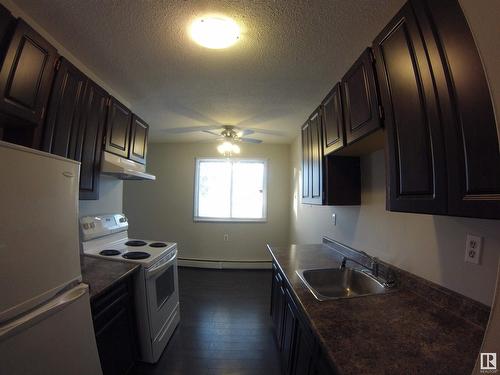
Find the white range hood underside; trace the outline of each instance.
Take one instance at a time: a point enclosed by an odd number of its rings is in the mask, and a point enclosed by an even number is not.
[[[145,166],[141,164],[105,151],[103,151],[102,161],[101,168],[101,172],[104,174],[110,175],[123,180],[156,180],[156,176],[146,173]]]

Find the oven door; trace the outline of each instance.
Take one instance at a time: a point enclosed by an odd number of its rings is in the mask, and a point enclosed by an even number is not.
[[[175,309],[179,300],[178,293],[177,254],[177,248],[174,248],[172,251],[158,262],[149,268],[145,270],[146,293],[148,309],[150,332],[153,341],[159,333],[161,328],[165,323]]]

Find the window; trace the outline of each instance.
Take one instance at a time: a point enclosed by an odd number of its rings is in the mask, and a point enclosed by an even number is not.
[[[267,198],[266,185],[267,162],[263,160],[212,158],[214,159],[196,159],[196,166],[194,216],[195,221],[265,221],[267,214],[266,202]]]

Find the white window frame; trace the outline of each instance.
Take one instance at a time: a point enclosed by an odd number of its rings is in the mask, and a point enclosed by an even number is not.
[[[195,174],[194,203],[193,218],[194,222],[220,222],[263,223],[267,222],[268,213],[267,202],[267,198],[268,190],[267,186],[268,178],[268,160],[261,158],[235,158],[231,157],[228,161],[232,162],[237,162],[241,161],[248,162],[254,162],[263,163],[264,167],[263,186],[263,218],[228,218],[206,217],[202,217],[198,216],[198,213],[199,167],[200,162],[218,160],[220,161],[228,159],[221,157],[204,157],[202,158],[195,158]],[[232,182],[233,174],[231,174],[231,195],[232,193]],[[232,198],[230,199],[231,210],[232,212]]]

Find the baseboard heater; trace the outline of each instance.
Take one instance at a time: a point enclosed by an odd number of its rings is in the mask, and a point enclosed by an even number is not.
[[[210,260],[204,259],[182,258],[178,258],[178,265],[182,267],[208,268],[221,269],[272,269],[272,261],[263,260],[261,261],[232,261]]]

